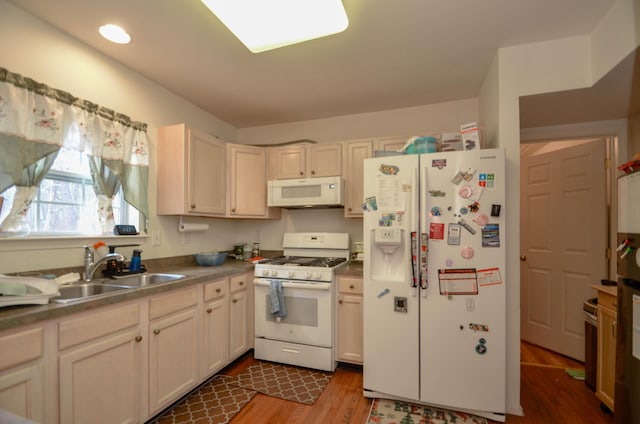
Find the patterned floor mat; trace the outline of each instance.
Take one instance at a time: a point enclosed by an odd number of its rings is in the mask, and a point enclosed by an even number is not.
[[[376,398],[373,402],[366,424],[386,424],[409,423],[451,424],[459,424],[463,423],[476,424],[487,424],[488,422],[485,418],[465,413],[446,410],[422,405],[418,405],[400,401]]]
[[[151,424],[194,424],[198,423],[217,424],[227,424],[258,392],[230,384],[232,377],[221,375],[217,375],[193,393],[156,419]]]
[[[331,373],[269,362],[259,361],[235,377],[229,383],[248,389],[254,390],[267,395],[308,405],[315,403],[332,377]]]

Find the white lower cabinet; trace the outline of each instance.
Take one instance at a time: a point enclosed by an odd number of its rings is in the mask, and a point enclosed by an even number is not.
[[[203,341],[202,355],[203,361],[202,366],[204,377],[208,377],[223,368],[229,361],[229,317],[228,278],[213,282],[204,285]]]
[[[199,382],[199,345],[200,341],[199,330],[198,308],[200,301],[200,287],[192,287],[187,289],[155,296],[149,299],[149,410],[152,415],[167,406]]]
[[[84,312],[59,322],[59,377],[60,423],[131,423],[140,422],[146,410],[142,409],[143,404],[141,371],[143,364],[142,349],[143,334],[140,324],[141,315],[139,303],[135,302],[128,304],[102,308],[97,311]]]
[[[50,420],[45,420],[45,398],[44,331],[43,327],[37,327],[4,333],[0,334],[0,409],[4,410],[40,423],[45,422],[54,422]]]
[[[338,361],[359,364],[363,364],[363,279],[360,277],[338,276],[337,280],[338,288],[338,299],[336,324],[337,326],[336,358]]]
[[[230,282],[229,323],[229,360],[232,361],[247,351],[252,347],[253,339],[253,300],[252,289],[253,273],[249,272],[239,276],[231,277]]]

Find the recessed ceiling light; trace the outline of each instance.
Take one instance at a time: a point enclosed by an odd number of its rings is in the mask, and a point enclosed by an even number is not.
[[[99,27],[99,33],[106,39],[112,42],[120,44],[127,44],[131,41],[131,37],[124,29],[119,26],[112,24],[107,24]]]
[[[257,53],[341,32],[347,28],[349,22],[341,0],[225,0],[201,0],[251,52]]]

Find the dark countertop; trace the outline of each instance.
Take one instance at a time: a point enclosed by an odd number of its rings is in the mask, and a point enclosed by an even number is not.
[[[51,319],[58,318],[71,314],[93,309],[104,306],[140,298],[189,286],[241,274],[254,268],[253,264],[246,262],[227,259],[223,265],[207,267],[195,266],[182,266],[166,269],[150,269],[149,272],[158,272],[180,274],[187,275],[184,279],[115,292],[106,296],[102,296],[65,304],[51,303],[44,305],[25,305],[4,307],[0,308],[0,331]],[[112,280],[108,282],[117,284],[117,280]]]
[[[363,263],[360,261],[350,261],[346,265],[336,268],[336,275],[358,276],[363,277]]]

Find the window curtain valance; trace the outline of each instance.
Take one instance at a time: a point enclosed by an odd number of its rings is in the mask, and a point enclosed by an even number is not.
[[[133,121],[129,117],[86,100],[80,99],[64,91],[55,89],[0,67],[0,193],[14,185],[21,187],[24,182],[23,173],[62,147],[83,152],[99,160],[109,168],[108,178],[117,178],[123,189],[125,200],[143,214],[146,222],[149,216],[147,194],[149,154],[148,149],[147,124]],[[94,187],[103,187],[114,182],[96,181],[106,172],[93,172]]]

